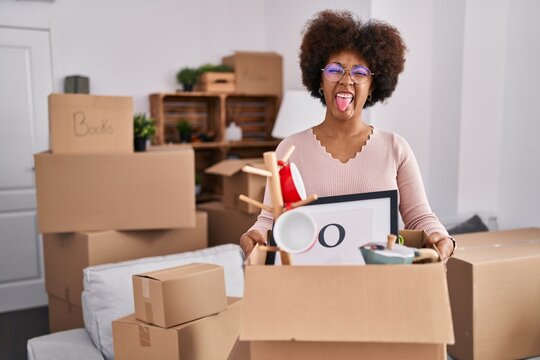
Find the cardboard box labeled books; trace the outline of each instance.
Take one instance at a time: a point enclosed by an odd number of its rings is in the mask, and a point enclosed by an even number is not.
[[[43,241],[45,272],[45,285],[47,293],[65,301],[81,306],[81,294],[83,290],[83,268],[90,266],[147,257],[165,255],[187,251],[198,250],[207,247],[207,214],[203,212],[196,212],[196,228],[172,229],[168,230],[106,231],[44,234]]]
[[[82,306],[64,300],[49,294],[48,297],[49,330],[51,333],[61,331],[77,328],[83,328],[84,324],[82,312]]]
[[[235,70],[236,80],[236,92],[242,94],[275,95],[282,96],[283,88],[283,63],[282,58],[279,54],[272,52],[235,52],[233,55],[222,58],[222,63],[231,67]]]
[[[306,266],[264,266],[265,254],[258,246],[245,262],[244,321],[240,339],[251,342],[251,359],[268,359],[272,358],[289,359],[358,359],[361,353],[362,359],[396,359],[396,354],[405,359],[446,359],[446,345],[454,342],[451,313],[444,266],[440,263],[412,265]],[[416,231],[401,232],[409,246],[421,244],[424,233]],[[306,357],[303,352],[307,347],[311,356]],[[276,350],[281,356],[272,357]]]
[[[220,162],[206,169],[205,173],[223,176],[223,202],[226,206],[240,210],[250,214],[260,214],[260,209],[254,206],[239,200],[239,195],[243,194],[255,200],[262,202],[266,183],[266,178],[262,176],[242,172],[242,168],[247,165],[266,170],[264,163],[259,159],[229,159]]]
[[[119,96],[101,96],[81,94],[50,94],[48,99],[49,105],[49,128],[51,152],[57,153],[133,153],[133,102],[131,97]]]
[[[226,360],[236,343],[240,330],[242,315],[242,300],[237,298],[228,298],[228,304],[227,309],[217,314],[211,315],[200,319],[167,329],[145,323],[136,319],[133,314],[114,321],[112,325],[115,360],[169,360],[173,359],[206,360]]]
[[[112,230],[163,229],[189,227],[195,227],[195,198],[194,155],[192,147],[178,148],[178,150],[147,152],[128,154],[52,154],[48,152],[36,154],[35,159],[37,201],[39,230],[43,233],[102,230]]]
[[[482,232],[456,236],[457,248],[453,259],[448,262],[448,280],[456,340],[455,344],[447,349],[451,355],[459,359],[521,359],[540,355],[540,228],[525,228],[513,230],[494,232]]]
[[[236,209],[226,208],[222,202],[208,202],[196,205],[198,210],[206,212],[208,216],[208,240],[209,246],[214,246],[231,243],[235,244],[239,244],[240,236],[244,233],[256,222],[258,215],[256,214],[247,214]]]
[[[225,286],[224,267],[212,264],[194,263],[186,265],[141,274],[133,275],[133,285],[135,313],[137,319],[166,328],[191,321],[209,315],[217,313],[227,308],[227,300]]]

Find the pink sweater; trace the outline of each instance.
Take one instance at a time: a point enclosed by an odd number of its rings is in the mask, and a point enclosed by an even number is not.
[[[362,150],[346,163],[342,163],[330,155],[320,143],[311,128],[285,138],[279,145],[276,150],[277,159],[281,158],[292,144],[296,147],[289,161],[295,163],[303,179],[307,195],[315,194],[321,197],[390,190],[398,189],[399,197],[399,210],[406,229],[423,229],[428,235],[434,232],[448,233],[431,209],[426,196],[421,176],[416,159],[408,143],[399,135],[375,129]],[[272,228],[273,217],[270,212],[262,210],[257,221],[252,227],[264,233]],[[264,198],[264,204],[271,205],[271,198],[267,187]]]

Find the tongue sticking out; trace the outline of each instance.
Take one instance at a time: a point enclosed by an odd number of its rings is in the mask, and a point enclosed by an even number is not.
[[[336,102],[338,107],[340,111],[344,111],[351,102],[353,98],[352,97],[348,98],[345,98],[337,96],[336,98]]]

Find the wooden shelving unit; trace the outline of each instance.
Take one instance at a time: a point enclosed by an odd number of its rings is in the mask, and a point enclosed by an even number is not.
[[[271,138],[271,133],[276,117],[279,104],[279,97],[275,95],[257,95],[230,93],[195,92],[158,93],[150,95],[150,111],[157,124],[157,133],[152,143],[159,145],[179,146],[180,140],[175,125],[181,120],[187,120],[192,126],[195,134],[202,134],[213,141],[195,141],[191,143],[195,151],[196,172],[202,186],[202,194],[197,197],[198,201],[204,201],[218,197],[221,193],[221,181],[217,176],[204,174],[204,169],[228,157],[246,158],[251,157],[261,157],[263,152],[275,150],[279,140]],[[243,136],[241,141],[225,141],[225,130],[232,121],[242,128]]]

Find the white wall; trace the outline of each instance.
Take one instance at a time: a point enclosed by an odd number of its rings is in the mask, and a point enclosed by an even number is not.
[[[407,1],[395,0],[372,0],[372,17],[386,21],[398,28],[407,45],[408,50],[406,57],[405,70],[401,75],[395,92],[386,104],[379,104],[374,106],[371,112],[371,121],[374,125],[400,134],[408,141],[415,153],[427,189],[429,189],[429,177],[430,165],[429,161],[430,147],[430,126],[432,118],[432,94],[431,90],[433,74],[433,42],[434,0],[411,0]]]
[[[409,47],[406,68],[395,94],[386,105],[377,105],[372,112],[372,122],[405,136],[413,148],[418,159],[432,208],[443,217],[477,212],[498,214],[500,228],[540,226],[540,189],[537,184],[540,176],[540,141],[536,140],[540,129],[540,110],[536,105],[540,76],[536,68],[540,58],[540,26],[534,17],[540,9],[540,3],[533,0],[511,3],[507,0],[412,0],[403,4],[398,0],[372,0],[372,16],[389,21],[399,28]]]
[[[96,94],[129,95],[134,97],[135,111],[148,111],[148,95],[153,92],[175,91],[179,87],[176,83],[175,73],[183,66],[198,66],[207,62],[219,63],[222,56],[231,54],[235,50],[265,50],[264,0],[251,0],[248,7],[243,0],[223,0],[219,1],[205,0],[190,1],[170,0],[149,1],[143,0],[76,0],[60,1],[52,3],[2,1],[0,5],[0,17],[40,18],[50,22],[53,53],[53,69],[55,80],[55,91],[63,91],[63,78],[68,75],[82,74],[90,77],[91,92]]]
[[[434,2],[433,41],[433,59],[431,93],[431,100],[429,158],[429,171],[424,178],[429,185],[427,193],[432,207],[441,217],[451,216],[457,213],[460,133],[460,124],[462,83],[464,27],[465,0],[439,0]]]
[[[174,91],[177,87],[174,74],[180,67],[220,61],[221,57],[237,50],[277,51],[283,55],[285,89],[302,89],[298,61],[298,51],[303,25],[315,12],[324,8],[349,9],[364,18],[380,18],[397,26],[406,40],[409,50],[405,69],[394,95],[387,104],[375,106],[370,113],[371,120],[376,126],[400,133],[409,141],[418,159],[432,208],[441,216],[483,211],[498,213],[502,227],[540,225],[539,194],[536,179],[540,175],[538,131],[540,116],[535,97],[539,82],[536,66],[540,57],[537,37],[540,27],[533,19],[540,6],[537,0],[525,0],[509,4],[508,0],[317,0],[311,1],[255,0],[247,2],[242,0],[162,0],[150,2],[145,0],[58,0],[53,3],[5,0],[0,2],[0,21],[17,23],[27,19],[38,19],[38,23],[50,23],[53,48],[53,67],[56,91],[62,91],[62,80],[66,75],[81,74],[90,76],[92,93],[134,96],[136,111],[148,111],[148,95],[153,92]]]
[[[540,226],[540,110],[539,103],[540,73],[539,69],[540,59],[540,49],[538,17],[540,10],[540,2],[533,0],[514,2],[508,9],[508,17],[505,55],[503,93],[501,104],[503,108],[501,129],[500,156],[498,171],[498,207],[501,226],[507,228],[511,227]],[[486,142],[487,148],[491,142]]]
[[[501,144],[501,132],[505,49],[506,45],[506,22],[508,6],[508,0],[468,0],[466,4],[465,17],[465,35],[463,65],[463,82],[460,141],[458,212],[465,213],[478,210],[497,212],[498,208],[497,204],[499,155]]]
[[[297,90],[305,88],[302,84],[299,63],[299,51],[301,39],[301,34],[304,28],[305,23],[318,11],[330,8],[333,9],[348,10],[353,12],[363,19],[370,18],[370,0],[336,0],[332,1],[328,0],[295,1],[287,0],[268,0],[265,4],[266,36],[267,48],[277,52],[283,56],[284,72],[284,88]]]
[[[416,0],[404,2],[397,0],[372,0],[372,16],[392,23],[399,29],[407,44],[408,49],[405,69],[399,81],[396,91],[387,104],[376,105],[371,113],[372,122],[382,127],[400,134],[407,139],[416,155],[423,177],[426,190],[432,209],[443,218],[457,213],[459,168],[460,124],[462,88],[462,60],[463,56],[465,0]]]

